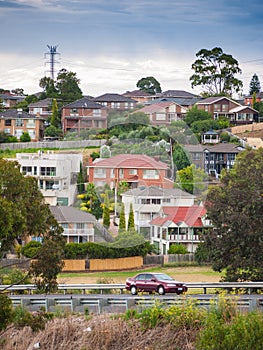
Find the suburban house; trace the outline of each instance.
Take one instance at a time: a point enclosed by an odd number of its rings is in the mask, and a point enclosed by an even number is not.
[[[123,94],[123,96],[130,98],[134,100],[139,104],[143,104],[143,105],[153,100],[153,95],[147,92],[140,90],[134,90],[132,91],[128,91]]]
[[[165,163],[143,154],[121,154],[107,158],[97,158],[92,163],[87,166],[88,181],[95,184],[95,187],[108,185],[110,188],[114,188],[118,187],[118,182],[125,181],[133,188],[144,186],[149,186],[153,185],[162,188],[173,188],[173,181],[168,178],[169,168],[168,164]]]
[[[134,221],[136,230],[144,234],[146,238],[150,239],[150,221],[157,217],[162,207],[167,206],[189,206],[193,205],[195,200],[195,196],[177,188],[173,188],[167,189],[154,186],[144,187],[146,186],[141,186],[137,188],[131,189],[127,191],[121,195],[125,210],[126,222],[128,222],[129,213],[131,204],[133,209],[134,215]]]
[[[47,98],[36,102],[30,103],[28,106],[29,110],[29,114],[33,114],[41,116],[45,121],[46,122],[48,118],[52,115],[52,103],[53,99],[51,98]]]
[[[250,96],[245,96],[244,99],[244,104],[247,105],[252,106],[253,104],[253,95],[248,95]],[[263,92],[257,92],[255,98],[256,96],[256,102],[262,102],[263,100]]]
[[[240,124],[248,124],[258,120],[258,111],[249,106],[242,105],[235,101],[223,96],[219,96],[215,97],[210,97],[199,101],[195,104],[197,108],[205,111],[211,113],[214,119],[220,119],[220,117],[224,117],[228,118],[231,123],[239,125]]]
[[[181,106],[174,102],[168,101],[163,101],[159,102],[155,102],[140,109],[135,112],[140,112],[144,113],[149,117],[151,124],[156,126],[167,125],[171,124],[172,121],[175,121],[182,120],[187,111],[187,108]]]
[[[64,153],[56,153],[50,152],[44,153],[41,150],[37,153],[17,153],[15,159],[7,159],[10,160],[16,160],[20,165],[20,171],[26,176],[31,176],[37,179],[38,185],[44,197],[47,204],[55,206],[58,205],[70,206],[74,203],[77,193],[77,179],[80,169],[80,165],[82,161],[82,154]]]
[[[63,235],[66,239],[66,243],[75,243],[94,242],[94,228],[96,224],[97,220],[92,214],[82,211],[71,206],[49,206],[52,214],[63,229]]]
[[[25,97],[26,96],[17,95],[7,92],[0,94],[0,99],[2,106],[6,109],[12,108],[12,107],[16,106],[17,103],[24,101]]]
[[[69,132],[75,132],[79,133],[83,130],[103,128],[107,128],[107,117],[108,115],[107,108],[96,102],[92,99],[88,97],[83,98],[75,101],[62,107],[62,113],[61,120],[62,128],[64,133]]]
[[[222,169],[230,170],[233,166],[236,158],[238,154],[244,150],[244,148],[232,143],[219,143],[208,147],[204,147],[204,171],[208,174],[218,177],[221,173]]]
[[[15,136],[18,140],[22,136],[23,132],[28,132],[32,142],[33,141],[39,141],[43,140],[44,134],[44,121],[42,117],[25,112],[21,109],[8,109],[8,110],[0,112],[0,131],[10,135]]]
[[[185,246],[190,253],[194,253],[200,241],[200,233],[202,233],[204,229],[211,226],[210,222],[206,217],[206,210],[203,206],[195,205],[190,206],[163,206],[159,216],[155,218],[150,222],[151,228],[151,242],[160,254],[166,254],[171,246],[175,244],[181,244]]]
[[[110,110],[114,109],[121,110],[130,110],[134,109],[135,105],[136,105],[137,101],[129,97],[122,95],[114,93],[107,93],[94,98],[95,103],[96,102]]]

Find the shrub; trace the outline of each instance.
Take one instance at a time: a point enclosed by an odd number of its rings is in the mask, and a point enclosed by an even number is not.
[[[40,242],[34,241],[30,241],[29,243],[22,247],[21,251],[22,255],[23,255],[28,258],[35,258],[37,254],[37,253],[40,248],[42,244]]]
[[[0,331],[6,328],[8,324],[12,322],[13,315],[12,302],[10,298],[6,295],[4,294],[0,294]]]
[[[180,244],[174,244],[172,245],[171,245],[168,251],[168,254],[186,254],[188,253],[187,249],[184,245]]]

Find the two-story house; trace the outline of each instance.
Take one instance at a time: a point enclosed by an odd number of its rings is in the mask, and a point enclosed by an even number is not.
[[[152,94],[149,93],[142,90],[135,90],[131,91],[125,91],[127,92],[123,93],[123,96],[130,98],[133,100],[134,100],[139,104],[143,104],[143,105],[148,103],[149,102],[153,100],[153,98]]]
[[[82,154],[60,153],[55,153],[48,151],[46,154],[41,151],[37,153],[17,153],[15,159],[8,159],[11,160],[16,160],[20,165],[20,171],[26,176],[31,176],[37,179],[38,185],[44,197],[47,204],[55,206],[60,205],[70,206],[74,203],[77,193],[77,179],[82,161]]]
[[[195,104],[197,108],[205,111],[211,113],[214,119],[220,119],[220,117],[224,117],[228,118],[231,123],[236,125],[253,123],[254,121],[258,120],[258,111],[249,106],[242,105],[235,101],[223,96],[218,96],[214,97],[210,97],[199,101]]]
[[[193,205],[195,200],[195,196],[177,188],[173,188],[167,189],[154,186],[144,187],[146,186],[141,186],[137,188],[131,189],[127,191],[121,195],[125,210],[126,222],[128,222],[128,218],[131,204],[133,209],[134,215],[134,221],[136,230],[144,234],[144,236],[150,240],[150,221],[159,216],[160,211],[162,207],[167,206],[189,206]]]
[[[208,174],[218,177],[221,173],[222,169],[230,170],[234,165],[237,155],[244,150],[244,148],[232,143],[220,143],[213,146],[204,147],[204,171]]]
[[[94,183],[96,187],[108,185],[110,188],[114,188],[118,187],[118,182],[125,181],[133,188],[141,186],[156,186],[162,188],[173,188],[173,181],[168,178],[169,166],[165,163],[143,154],[120,154],[109,158],[97,158],[92,163],[87,166],[87,171],[89,182]]]
[[[138,110],[137,111],[137,112],[141,112],[146,114],[149,118],[150,121],[152,125],[156,126],[167,125],[171,124],[172,121],[175,121],[182,120],[187,111],[187,108],[183,107],[178,104],[174,102],[168,101],[163,101],[159,102],[154,102]]]
[[[63,228],[63,232],[62,234],[65,238],[67,243],[75,243],[94,242],[94,234],[95,230],[94,230],[96,223],[96,218],[92,214],[82,211],[71,206],[50,206],[51,212],[59,224]]]
[[[46,124],[48,119],[52,114],[52,103],[53,99],[51,98],[47,98],[36,102],[30,103],[28,106],[29,110],[29,114],[32,114],[41,116],[45,121]]]
[[[2,106],[6,109],[12,108],[12,107],[16,106],[17,103],[24,101],[25,97],[25,96],[16,95],[9,92],[5,92],[7,93],[1,93],[0,96],[0,100],[2,104]]]
[[[124,95],[122,95],[114,93],[107,93],[94,98],[95,103],[96,102],[105,107],[109,110],[131,110],[135,108],[137,101],[131,98]]]
[[[206,227],[211,227],[211,223],[206,217],[206,210],[203,206],[195,205],[190,206],[163,206],[160,212],[160,215],[150,222],[151,228],[151,242],[161,254],[167,254],[170,247],[174,244],[181,244],[185,246],[190,253],[194,253],[200,241],[200,232],[201,234]]]
[[[4,111],[0,112],[0,131],[10,135],[15,136],[18,140],[22,136],[23,132],[28,132],[32,142],[33,141],[39,141],[43,140],[44,134],[44,121],[42,117],[25,112],[21,109],[11,109]]]
[[[64,133],[69,132],[75,132],[80,133],[81,130],[87,130],[93,128],[107,128],[107,117],[108,115],[107,108],[98,103],[94,100],[88,97],[83,98],[78,100],[64,106],[63,105],[62,112],[61,120],[62,128]]]

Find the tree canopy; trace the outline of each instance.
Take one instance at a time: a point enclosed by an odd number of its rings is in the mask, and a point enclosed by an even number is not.
[[[208,217],[214,225],[214,229],[209,230],[204,236],[204,246],[212,263],[213,269],[217,271],[226,270],[225,280],[230,281],[243,281],[247,280],[256,281],[263,279],[263,243],[262,236],[263,218],[262,214],[263,210],[263,184],[262,180],[263,168],[263,148],[256,150],[246,150],[239,155],[233,168],[230,172],[225,172],[221,178],[221,185],[212,187],[208,192],[206,204]]]
[[[162,92],[160,84],[154,77],[150,76],[151,77],[146,77],[139,80],[136,85],[139,89],[145,92],[147,92],[153,95],[157,93],[158,93]]]
[[[225,95],[232,96],[232,93],[241,91],[243,84],[240,80],[235,77],[236,74],[240,74],[241,72],[238,61],[229,54],[224,53],[220,47],[216,47],[210,50],[206,49],[202,49],[197,52],[197,60],[193,63],[191,67],[195,72],[190,78],[191,83],[192,87],[201,86],[205,92],[209,95]]]

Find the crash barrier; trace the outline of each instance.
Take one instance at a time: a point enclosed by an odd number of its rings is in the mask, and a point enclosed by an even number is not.
[[[159,296],[141,295],[136,296],[126,295],[117,296],[111,295],[98,297],[97,295],[90,296],[86,295],[23,295],[10,296],[14,307],[21,305],[25,307],[30,311],[36,311],[43,309],[48,312],[65,311],[84,313],[83,312],[102,314],[100,313],[119,313],[126,312],[129,308],[134,308],[140,311],[148,307],[151,307],[155,305],[160,305],[168,307],[173,306],[186,306],[191,302],[198,307],[202,307],[208,309],[212,306],[214,307],[219,304],[222,299],[222,296],[210,294],[212,295],[197,295],[193,296],[189,295],[182,296],[172,295]],[[224,295],[223,298],[229,301],[241,311],[251,311],[256,310],[263,311],[263,295],[255,295],[251,296],[247,295]]]
[[[211,282],[213,283],[205,282],[190,282],[186,283],[189,293],[193,292],[196,294],[201,294],[199,293],[207,294],[208,291],[212,293],[220,292],[218,290],[224,290],[228,292],[239,289],[243,289],[248,295],[256,291],[263,289],[263,282]],[[83,294],[95,291],[97,294],[110,293],[116,292],[122,294],[125,289],[125,284],[121,283],[119,284],[58,284],[58,291],[61,291],[65,294],[69,292],[79,291]],[[0,285],[0,291],[5,291],[11,294],[18,291],[20,292],[24,291],[28,294],[32,294],[38,288],[33,284],[28,284],[22,285]]]

